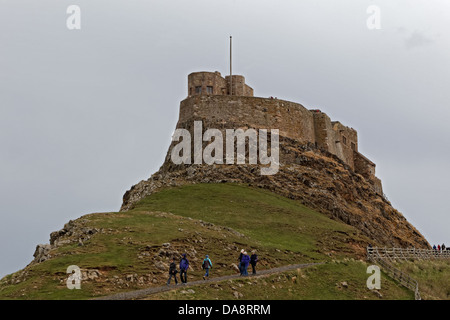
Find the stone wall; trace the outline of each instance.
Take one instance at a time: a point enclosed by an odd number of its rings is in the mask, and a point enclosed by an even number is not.
[[[192,73],[188,75],[188,96],[191,96],[201,94],[222,95],[226,95],[228,90],[226,81],[221,75],[218,71],[214,72],[198,72]],[[212,88],[211,92],[208,91],[208,87]],[[199,88],[200,92],[197,92]]]
[[[332,122],[328,116],[319,110],[309,110],[300,104],[284,100],[269,98],[252,97],[239,95],[194,95],[182,101],[180,105],[180,112],[177,127],[187,129],[192,133],[194,121],[202,121],[203,131],[209,128],[222,129],[246,129],[250,128],[257,129],[278,129],[280,136],[295,140],[300,144],[312,143],[338,157],[353,170],[360,174],[373,184],[377,191],[382,194],[381,181],[375,177],[375,164],[358,152],[358,143],[356,130],[343,125],[339,121]],[[243,90],[244,79],[235,76],[242,81],[235,84]],[[212,78],[204,77],[209,81],[213,81]],[[195,83],[196,79],[192,79],[191,83]]]
[[[214,72],[195,72],[188,75],[188,98],[197,95],[224,95],[247,96],[253,96],[253,89],[245,83],[245,78],[241,75],[232,75],[232,83],[230,80],[230,76],[222,77],[219,71]]]
[[[337,121],[332,123],[334,133],[334,137],[336,145],[336,155],[349,165],[349,166],[355,170],[354,159],[354,151],[358,150],[357,134],[356,130],[343,125]]]
[[[245,84],[245,80],[244,76],[240,75],[233,75],[231,79],[233,80],[231,82],[230,80],[230,76],[226,76],[225,79],[228,86],[228,93],[232,95],[239,96],[253,96],[253,89],[247,85]],[[231,88],[230,90],[230,86],[231,84]]]
[[[310,111],[299,104],[287,101],[275,99],[238,96],[214,96],[202,95],[188,98],[182,101],[180,107],[179,121],[177,127],[182,128],[192,125],[194,120],[203,120],[207,127],[220,129],[225,128],[232,129],[236,129],[240,128],[245,129],[249,128],[260,129],[279,129],[280,135],[294,139],[302,143],[315,142],[315,138],[313,116]]]
[[[315,143],[329,152],[333,154],[337,154],[336,143],[335,135],[332,127],[330,118],[324,113],[319,110],[311,110],[314,119],[315,137],[316,140]]]

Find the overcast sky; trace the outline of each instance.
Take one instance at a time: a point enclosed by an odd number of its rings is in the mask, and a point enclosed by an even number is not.
[[[277,0],[214,1],[158,0],[139,1],[93,0],[0,0],[0,277],[24,267],[30,262],[37,243],[48,243],[50,232],[61,229],[67,221],[88,213],[119,210],[124,192],[157,170],[164,160],[178,116],[179,102],[187,96],[187,75],[194,71],[219,71],[225,76],[228,72],[228,40],[233,35],[233,74],[243,74],[257,96],[272,96],[301,103],[308,108],[319,108],[332,118],[358,130],[360,151],[377,164],[377,176],[382,179],[384,191],[391,202],[433,244],[449,243],[450,205],[449,200],[450,74],[450,2],[446,0],[358,0],[323,1]],[[70,30],[66,27],[67,7],[73,3],[81,8],[81,30]],[[369,30],[366,21],[371,16],[366,10],[371,4],[380,7],[381,29]]]

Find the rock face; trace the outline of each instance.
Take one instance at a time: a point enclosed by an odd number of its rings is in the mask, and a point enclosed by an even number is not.
[[[51,259],[50,250],[52,249],[51,245],[47,244],[41,244],[37,245],[35,252],[33,255],[34,259],[34,262],[39,263],[48,260],[50,257]]]
[[[180,156],[180,149],[178,139],[170,145],[165,161],[161,168],[147,180],[139,182],[124,194],[121,211],[129,210],[141,199],[165,187],[196,183],[213,183],[236,182],[267,189],[292,199],[298,200],[307,206],[359,229],[377,245],[396,246],[412,246],[420,248],[429,247],[428,241],[394,208],[382,193],[381,181],[375,176],[375,164],[358,152],[357,132],[353,129],[331,121],[327,115],[317,110],[309,110],[299,104],[283,100],[259,98],[249,96],[206,94],[200,90],[197,95],[191,95],[181,102],[177,129],[185,133],[189,133],[192,139],[186,138],[189,147],[183,150],[183,157],[191,161],[180,161],[175,164],[171,157],[172,151]],[[267,130],[267,141],[271,141],[271,129],[277,129],[279,133],[279,171],[273,175],[261,175],[261,166],[248,164],[250,139],[241,141],[246,147],[246,164],[228,164],[225,159],[234,152],[227,147],[228,129],[235,130],[239,129],[253,131]],[[215,164],[209,165],[202,161],[196,161],[194,154],[197,149],[205,150],[207,146],[214,151]],[[214,129],[219,135],[213,134],[214,138],[202,136],[209,129]],[[200,82],[194,86],[206,85],[210,86],[215,84]],[[194,88],[193,79],[189,79],[190,87]],[[222,135],[223,142],[215,140]],[[258,151],[261,158],[261,146]],[[238,150],[235,144],[234,153]]]
[[[65,224],[63,229],[55,231],[50,234],[50,244],[41,244],[37,245],[34,255],[34,259],[31,264],[41,263],[53,257],[54,255],[52,251],[53,250],[63,245],[71,243],[78,243],[79,246],[83,245],[83,242],[89,240],[91,236],[92,236],[98,232],[101,232],[101,230],[95,228],[91,228],[86,225],[86,221],[80,221],[76,222],[71,220]]]
[[[269,176],[260,175],[260,165],[216,165],[186,165],[182,164],[176,165],[171,161],[170,156],[174,143],[170,147],[166,159],[162,167],[146,181],[142,181],[126,192],[124,196],[121,211],[126,211],[132,208],[140,199],[149,196],[153,193],[166,187],[197,183],[224,183],[228,182],[243,183],[253,186],[267,189],[278,194],[300,201],[305,205],[327,215],[333,219],[339,220],[360,230],[373,241],[373,245],[425,248],[429,247],[428,242],[390,203],[384,196],[376,192],[371,184],[361,175],[356,173],[338,157],[312,144],[300,144],[295,140],[280,136],[280,167],[277,174]]]

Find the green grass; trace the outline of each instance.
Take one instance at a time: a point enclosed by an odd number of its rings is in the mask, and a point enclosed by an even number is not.
[[[432,300],[437,299],[450,300],[450,261],[447,259],[437,260],[420,260],[400,262],[395,263],[396,267],[407,273],[419,283],[419,291],[423,299]]]
[[[366,270],[368,266],[365,262],[345,259],[341,261],[311,267],[257,278],[251,278],[223,281],[218,283],[208,284],[192,287],[193,293],[186,292],[186,288],[180,288],[172,291],[150,296],[147,299],[204,300],[211,299],[212,296],[221,299],[238,299],[233,293],[237,292],[242,295],[237,297],[241,300],[261,299],[272,300],[348,300],[378,300],[382,299],[409,300],[414,299],[414,295],[410,290],[398,286],[394,281],[383,274],[381,282],[381,298],[366,287],[367,275]],[[347,282],[347,287],[341,284]]]
[[[330,251],[334,249],[340,252],[346,247],[341,244],[350,238],[361,240],[356,234],[356,229],[342,223],[334,221],[319,213],[304,206],[300,203],[272,193],[266,190],[254,188],[236,184],[198,184],[177,188],[168,189],[141,200],[132,211],[149,210],[163,211],[231,227],[259,242],[269,247],[300,252],[312,258],[323,259],[323,251]]]
[[[304,275],[295,282],[283,280],[283,286],[272,288],[272,280],[280,276],[266,279],[270,286],[249,287],[247,292],[242,291],[246,298],[265,299],[268,293],[271,299],[364,299],[365,295],[371,295],[364,286],[367,276],[364,264],[356,261],[350,262],[345,265],[331,261],[347,261],[351,257],[356,257],[355,248],[368,241],[352,227],[331,219],[294,201],[261,189],[235,184],[197,184],[163,190],[142,200],[130,212],[88,214],[75,221],[91,228],[103,229],[79,246],[75,243],[63,245],[53,252],[54,258],[38,264],[32,265],[24,269],[28,274],[25,281],[13,285],[4,281],[11,279],[11,274],[0,281],[0,299],[85,299],[114,293],[164,285],[167,278],[167,270],[158,270],[153,262],[164,242],[169,244],[179,252],[192,252],[190,259],[192,268],[189,273],[189,281],[202,279],[201,261],[207,253],[213,261],[213,276],[236,274],[230,264],[236,263],[240,248],[256,249],[260,258],[259,269],[268,269],[285,265],[317,261],[328,261],[326,265],[306,270]],[[69,265],[77,265],[82,269],[97,269],[102,273],[98,280],[82,281],[82,290],[70,290],[66,288],[66,270]],[[385,296],[395,299],[412,298],[409,294],[392,282],[388,281]],[[200,288],[195,298],[227,298],[231,293],[226,290],[209,290],[205,287],[203,296]],[[145,284],[124,281],[129,274],[144,278]],[[335,286],[340,281],[349,281],[349,287],[344,290]],[[282,279],[292,277],[293,273],[283,273]],[[112,283],[115,278],[124,280],[123,284]],[[168,262],[171,257],[163,257],[163,262]],[[215,225],[202,224],[199,219]],[[178,298],[170,293],[167,297]],[[142,257],[142,251],[149,254]]]

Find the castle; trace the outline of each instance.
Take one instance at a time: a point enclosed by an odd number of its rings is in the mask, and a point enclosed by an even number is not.
[[[279,99],[254,97],[252,88],[245,83],[245,78],[240,75],[227,76],[223,78],[220,72],[195,72],[188,75],[188,97],[181,102],[179,120],[177,127],[189,129],[194,121],[202,120],[205,128],[228,128],[279,129],[280,137],[286,137],[294,140],[301,144],[311,143],[320,148],[338,157],[356,173],[361,175],[372,185],[375,192],[382,195],[382,188],[381,181],[375,175],[375,164],[358,151],[357,131],[329,118],[325,113],[315,109],[309,110],[300,104]]]

